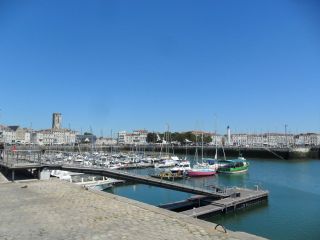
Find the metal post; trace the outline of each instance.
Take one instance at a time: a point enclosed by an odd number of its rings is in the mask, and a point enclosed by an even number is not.
[[[41,170],[42,169],[38,168],[38,180],[42,180],[40,179],[41,177]]]
[[[13,182],[15,179],[15,170],[12,170],[12,174],[11,179]]]

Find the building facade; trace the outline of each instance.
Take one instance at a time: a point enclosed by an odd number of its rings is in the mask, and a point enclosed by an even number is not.
[[[147,142],[147,136],[148,132],[145,130],[135,130],[131,133],[127,133],[126,131],[122,131],[118,133],[118,144],[124,144],[137,145],[146,144]]]
[[[101,145],[99,146],[108,145],[113,145],[117,144],[117,140],[112,138],[101,137],[96,140],[96,145]]]
[[[61,129],[57,130],[51,129],[47,129],[43,130],[35,131],[31,134],[31,141],[33,144],[44,145],[71,145],[75,144],[76,140],[76,132],[68,129]]]

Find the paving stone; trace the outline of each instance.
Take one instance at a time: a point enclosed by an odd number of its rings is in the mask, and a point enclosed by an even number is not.
[[[0,184],[0,239],[22,239],[26,240],[61,239],[75,239],[92,240],[117,239],[138,240],[149,239],[153,240],[162,239],[186,240],[191,239],[231,239],[235,240],[244,239],[263,239],[253,235],[228,231],[228,234],[214,230],[215,224],[196,219],[192,219],[179,214],[111,194],[86,190],[78,186],[56,180],[38,181],[24,183],[6,183]],[[27,184],[28,188],[20,188]]]

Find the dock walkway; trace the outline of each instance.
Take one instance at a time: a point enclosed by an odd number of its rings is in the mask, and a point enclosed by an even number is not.
[[[235,188],[235,193],[237,194],[232,195],[232,193],[229,197],[216,200],[212,201],[208,201],[208,205],[203,206],[180,212],[182,214],[193,217],[197,217],[224,212],[233,211],[239,208],[242,208],[254,203],[264,201],[268,198],[268,192],[261,190],[255,190],[240,188]]]
[[[80,165],[72,165],[54,164],[37,162],[29,162],[28,157],[19,157],[21,158],[16,157],[16,162],[11,159],[7,157],[6,161],[0,161],[0,166],[4,167],[12,171],[12,179],[14,182],[14,171],[17,169],[37,169],[39,173],[43,168],[59,170],[97,175],[128,181],[129,181],[161,187],[178,191],[186,192],[199,195],[209,196],[218,199],[226,198],[230,197],[230,195],[236,193],[233,191],[225,191],[218,188],[209,188],[211,189],[187,185],[175,182],[171,182],[161,179],[154,178],[149,176],[145,176],[131,173],[124,171],[106,168],[98,167],[88,167]],[[268,194],[266,191],[263,193]]]
[[[82,167],[67,166],[63,165],[60,170],[79,172],[83,173],[94,174],[108,177],[130,181],[156,186],[165,188],[179,191],[188,192],[194,194],[209,196],[217,198],[224,198],[230,196],[231,193],[223,192],[218,191],[218,189],[208,189],[182,184],[175,182],[170,182],[165,180],[159,179],[154,178],[149,176],[144,176],[122,171],[111,169],[102,168]]]

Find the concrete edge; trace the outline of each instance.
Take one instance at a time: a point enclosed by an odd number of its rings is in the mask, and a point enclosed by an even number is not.
[[[155,212],[155,213],[159,214],[180,220],[190,224],[196,225],[206,229],[207,232],[212,233],[221,232],[219,233],[224,233],[223,229],[218,226],[217,231],[215,228],[218,224],[209,222],[199,219],[191,217],[178,213],[151,205],[131,199],[124,197],[105,192],[88,188],[85,188],[81,186],[77,185],[77,187],[88,190],[90,192],[104,197],[108,197],[124,203],[133,205],[140,208]],[[227,231],[226,235],[230,236],[239,237],[249,240],[253,239],[260,240],[267,239],[262,237],[245,232],[233,231],[226,229]],[[68,184],[72,184],[73,183],[65,182]]]

